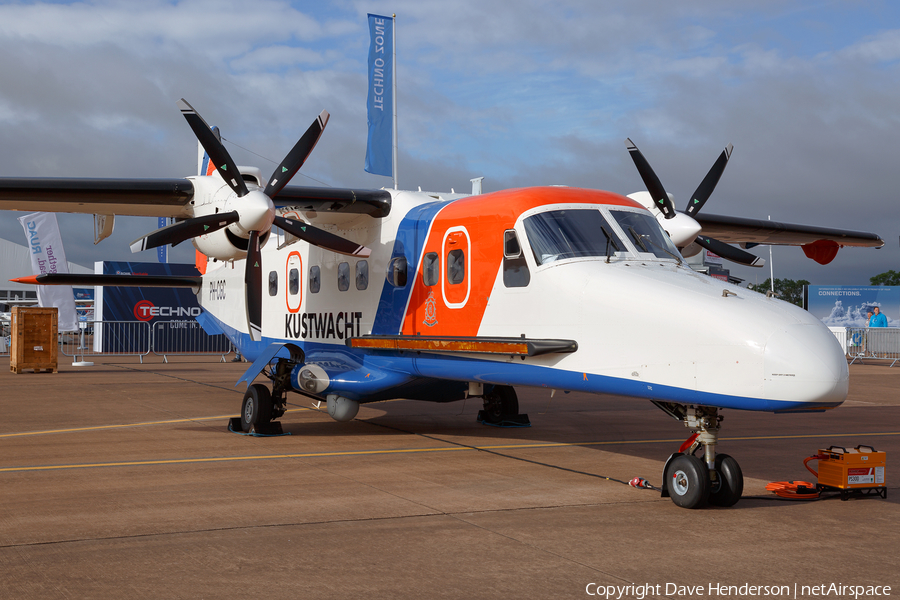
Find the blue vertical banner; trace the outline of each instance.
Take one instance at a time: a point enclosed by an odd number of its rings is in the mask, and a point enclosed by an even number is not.
[[[368,14],[368,21],[370,33],[370,46],[368,60],[368,97],[367,101],[368,137],[365,171],[378,175],[393,176],[392,150],[393,136],[393,36],[394,18]]]
[[[157,246],[158,261],[163,264],[167,263],[167,253],[168,245]],[[168,226],[169,222],[168,217],[158,217],[158,228],[162,228]]]

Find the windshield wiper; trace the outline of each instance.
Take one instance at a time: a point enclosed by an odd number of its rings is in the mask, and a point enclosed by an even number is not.
[[[609,263],[611,255],[610,250],[611,242],[613,247],[616,252],[620,251],[619,245],[606,229],[605,226],[601,226],[601,230],[606,237],[606,254],[607,258],[606,262]]]
[[[639,235],[635,230],[633,226],[629,226],[629,230],[634,240],[640,247],[644,252],[651,252],[644,243],[642,239],[644,236]]]
[[[661,250],[676,260],[679,267],[682,263],[682,259],[678,256],[666,248],[654,242],[651,236],[648,234],[640,237],[646,238],[649,243],[656,248]]]

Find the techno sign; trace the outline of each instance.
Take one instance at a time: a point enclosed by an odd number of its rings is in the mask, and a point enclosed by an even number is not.
[[[104,287],[97,288],[95,306],[96,319],[106,322],[147,322],[152,329],[159,323],[164,324],[169,321],[192,321],[202,312],[196,296],[191,289],[173,288]],[[112,262],[105,261],[96,266],[94,271],[109,274],[197,276],[199,272],[193,264]],[[146,346],[146,340],[124,338],[144,337],[143,329],[135,329],[131,334],[119,336],[111,333],[101,338],[95,335],[95,344],[100,346],[96,351],[119,353],[134,353],[136,348]],[[178,352],[181,348],[169,347],[163,351]]]

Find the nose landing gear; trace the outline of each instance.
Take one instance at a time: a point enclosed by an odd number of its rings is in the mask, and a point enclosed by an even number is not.
[[[656,406],[695,432],[682,446],[679,451],[671,455],[667,461],[663,471],[662,497],[671,497],[676,505],[689,509],[700,508],[708,504],[725,507],[733,506],[740,499],[743,489],[743,476],[737,461],[727,454],[715,454],[720,424],[723,418],[715,407],[693,406],[653,401]],[[702,448],[702,460],[696,454]]]

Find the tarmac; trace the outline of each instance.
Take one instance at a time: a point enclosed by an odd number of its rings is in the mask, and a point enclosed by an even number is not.
[[[900,456],[900,368],[881,363],[851,365],[850,397],[841,407],[827,413],[778,415],[726,410],[718,449],[737,458],[745,476],[744,498],[733,508],[681,509],[655,491],[632,488],[623,482],[640,476],[659,486],[665,460],[691,432],[645,400],[518,388],[521,412],[529,414],[531,428],[495,428],[476,423],[480,399],[442,405],[402,400],[364,405],[354,421],[340,424],[300,395],[291,395],[282,437],[250,437],[227,431],[228,418],[238,414],[244,389],[233,386],[248,365],[217,362],[219,357],[169,357],[168,364],[153,356],[144,359],[120,358],[81,368],[60,362],[59,373],[9,373],[7,358],[0,359],[0,598],[333,598],[337,599],[424,598],[745,598],[749,597],[860,598],[900,594],[900,478],[891,466]],[[853,447],[865,444],[887,453],[887,498],[783,500],[764,490],[768,482],[786,480],[816,481],[802,460],[832,445]]]

